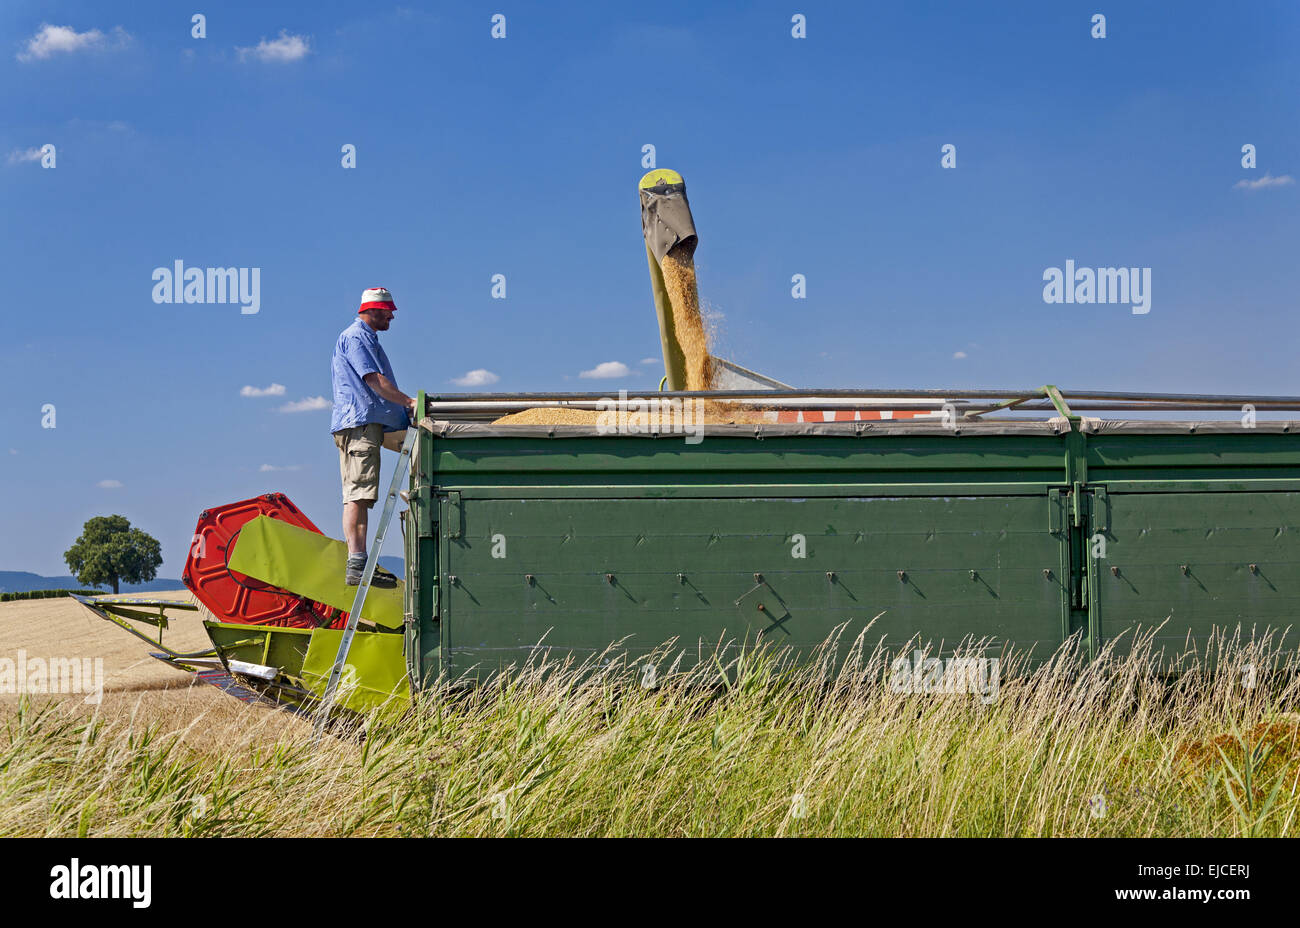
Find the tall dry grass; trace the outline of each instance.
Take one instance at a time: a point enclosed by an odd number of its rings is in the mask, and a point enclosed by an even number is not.
[[[313,746],[309,724],[280,727],[266,738],[192,739],[187,731],[121,714],[91,713],[74,701],[23,702],[7,713],[0,738],[0,833],[8,835],[710,835],[1057,836],[1292,835],[1300,807],[1300,726],[1294,713],[1300,684],[1296,660],[1271,644],[1221,640],[1172,680],[1161,675],[1150,637],[1086,663],[1071,646],[1032,667],[1022,654],[1004,660],[997,699],[987,702],[969,695],[900,692],[884,682],[890,661],[856,642],[828,642],[814,661],[792,665],[787,654],[761,652],[706,660],[686,671],[672,665],[673,649],[658,654],[658,680],[609,653],[582,664],[536,661],[473,689],[446,688],[399,720],[370,716],[359,731],[344,731]]]

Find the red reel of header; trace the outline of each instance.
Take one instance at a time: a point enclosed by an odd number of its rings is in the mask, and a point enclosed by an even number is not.
[[[348,614],[229,569],[227,562],[242,525],[261,514],[322,534],[320,530],[283,493],[271,493],[204,511],[200,514],[185,566],[183,581],[196,598],[222,622],[268,626],[305,628],[326,627],[343,628]]]

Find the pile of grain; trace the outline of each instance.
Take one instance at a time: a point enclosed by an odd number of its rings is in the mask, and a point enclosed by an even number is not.
[[[498,418],[493,424],[524,425],[599,425],[602,414],[608,423],[613,413],[567,407],[535,407]],[[688,414],[691,423],[718,424],[752,424],[766,422],[763,409],[733,403],[727,404],[714,401],[694,400],[695,405]],[[672,420],[663,421],[663,426],[666,431]],[[646,420],[638,420],[643,430]]]
[[[504,416],[494,421],[494,424],[522,424],[563,425],[596,425],[599,414],[596,410],[591,410],[568,407],[539,407],[524,410]]]

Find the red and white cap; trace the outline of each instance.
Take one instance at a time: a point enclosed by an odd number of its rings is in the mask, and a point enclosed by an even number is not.
[[[395,312],[396,308],[392,295],[386,288],[379,287],[364,289],[358,313],[373,309],[385,309]]]

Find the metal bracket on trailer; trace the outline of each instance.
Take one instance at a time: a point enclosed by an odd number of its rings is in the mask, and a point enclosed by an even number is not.
[[[1060,391],[1055,385],[1048,384],[1041,388],[1043,393],[1052,403],[1059,415],[1072,422],[1078,422],[1079,416],[1073,413]]]
[[[449,490],[446,495],[448,503],[448,538],[458,540],[462,538],[463,515],[461,493],[455,490]]]
[[[1093,495],[1092,506],[1092,528],[1095,533],[1107,534],[1109,530],[1110,512],[1110,500],[1105,485],[1092,485],[1091,490]]]

